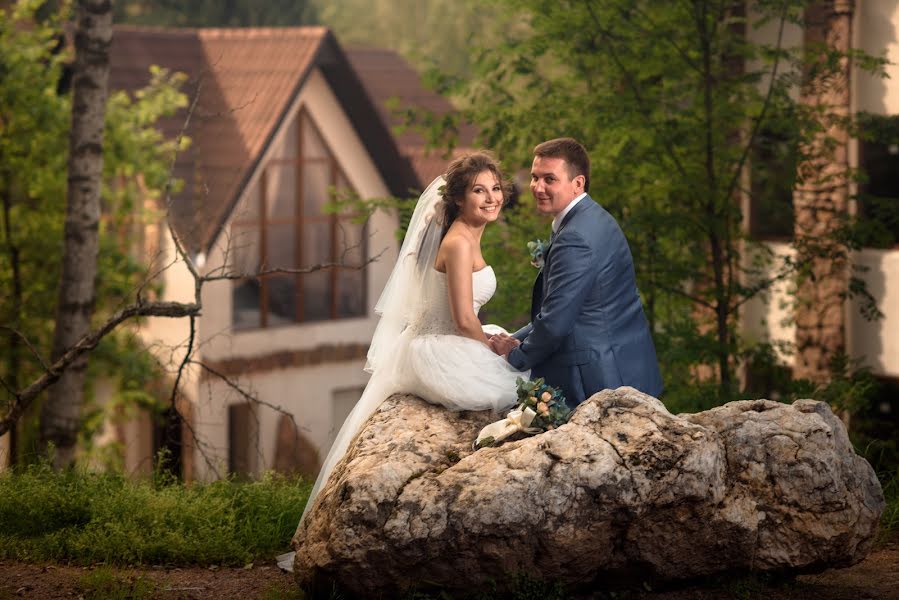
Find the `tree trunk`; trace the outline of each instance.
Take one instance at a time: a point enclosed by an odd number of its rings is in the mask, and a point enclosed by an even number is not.
[[[720,127],[731,127],[730,136],[734,145],[742,144],[739,130],[732,128],[730,124],[717,122],[715,89],[723,72],[734,78],[741,77],[745,69],[744,56],[729,51],[717,49],[714,41],[719,32],[707,27],[708,14],[714,8],[707,2],[698,5],[697,33],[701,50],[699,63],[703,74],[701,80],[703,95],[705,146],[703,161],[704,177],[707,184],[706,201],[702,209],[707,227],[704,233],[707,246],[707,281],[696,281],[696,291],[703,290],[712,302],[711,308],[694,304],[693,311],[701,334],[714,334],[717,344],[715,352],[716,365],[697,365],[692,371],[698,381],[719,381],[719,400],[727,401],[733,398],[739,381],[735,381],[733,347],[734,288],[739,271],[735,268],[739,253],[736,224],[731,216],[734,211],[727,205],[732,203],[739,208],[740,197],[721,197],[722,186],[718,176],[719,160],[713,134]],[[727,20],[726,30],[729,37],[745,38],[745,1],[737,0],[729,3],[719,18]]]
[[[20,250],[13,239],[11,218],[12,202],[12,187],[8,173],[3,173],[4,188],[2,195],[4,245],[6,249],[12,272],[12,300],[11,312],[8,318],[9,326],[16,330],[21,330],[23,288],[22,284]],[[17,390],[19,385],[19,374],[21,367],[21,339],[15,331],[8,331],[8,342],[7,367],[7,383],[11,389]],[[12,467],[17,463],[19,438],[17,426],[9,430],[9,441],[8,466]]]
[[[112,8],[110,0],[77,0],[75,41],[76,55],[73,78],[72,116],[68,164],[67,204],[63,261],[52,355],[54,362],[89,331],[95,300],[102,172],[103,168],[103,138],[109,69],[109,51],[112,35]],[[81,411],[87,358],[86,354],[69,367],[50,391],[41,413],[40,431],[42,445],[55,445],[54,464],[59,469],[73,462]]]
[[[848,259],[845,246],[835,240],[834,235],[848,209],[848,150],[849,134],[844,125],[830,122],[813,139],[809,148],[811,158],[799,166],[800,184],[794,194],[795,225],[794,232],[798,263],[806,269],[800,278],[797,291],[796,324],[796,361],[793,376],[823,383],[830,378],[829,364],[833,357],[845,351],[845,299],[848,288]],[[852,0],[828,0],[815,3],[806,9],[805,43],[809,65],[821,64],[825,57],[812,54],[814,44],[824,43],[830,48],[846,54],[851,46]],[[836,72],[811,69],[801,91],[801,103],[824,110],[827,116],[848,117],[850,108],[850,62],[844,55]]]

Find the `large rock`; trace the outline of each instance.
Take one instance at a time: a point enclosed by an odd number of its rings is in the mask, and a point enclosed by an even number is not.
[[[802,399],[791,406],[764,400],[736,402],[698,414],[672,416],[658,400],[627,387],[597,393],[574,412],[569,423],[553,431],[475,452],[470,447],[479,429],[492,419],[489,413],[451,413],[410,396],[388,398],[356,438],[294,537],[296,578],[302,586],[330,590],[333,581],[347,594],[363,597],[388,596],[425,582],[446,588],[471,590],[521,574],[571,585],[676,580],[730,570],[811,571],[859,562],[870,548],[884,504],[882,491],[871,466],[853,452],[844,427],[825,403]]]

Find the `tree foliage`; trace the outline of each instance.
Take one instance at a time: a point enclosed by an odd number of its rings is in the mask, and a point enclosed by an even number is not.
[[[482,144],[498,152],[513,167],[528,168],[535,143],[565,134],[579,139],[591,151],[593,196],[617,217],[629,240],[635,260],[640,290],[654,331],[670,400],[682,392],[695,398],[697,380],[708,379],[706,406],[738,395],[735,369],[753,342],[740,334],[740,310],[747,302],[796,272],[796,265],[746,236],[742,200],[757,205],[776,203],[795,178],[781,182],[784,164],[800,164],[811,159],[809,141],[831,116],[800,105],[793,99],[807,65],[803,47],[788,47],[783,34],[789,26],[803,26],[805,0],[756,1],[748,14],[745,3],[732,0],[696,0],[689,2],[654,2],[646,0],[589,0],[554,3],[541,0],[493,0],[489,3],[507,18],[501,38],[478,40],[470,79],[432,73],[432,79],[442,92],[464,99],[465,107],[459,118],[479,125]],[[446,122],[423,120],[436,144],[445,144]],[[884,62],[856,51],[852,56],[859,68],[877,71]],[[837,69],[839,53],[832,53],[815,67]],[[757,182],[768,185],[749,185],[749,170]],[[757,160],[767,145],[767,160]],[[764,39],[756,34],[763,30],[771,33]]]
[[[435,66],[446,72],[464,77],[470,70],[469,46],[480,42],[494,31],[498,15],[493,7],[468,0],[314,0],[320,23],[332,27],[342,44],[389,48],[397,52],[422,69]]]
[[[61,29],[69,15],[68,6],[44,19],[34,17],[41,1],[25,0],[0,13],[0,198],[3,210],[0,231],[0,326],[0,378],[13,391],[39,376],[49,356],[61,261],[65,204],[67,142],[70,114],[70,95],[62,87],[66,65],[71,61],[70,51],[61,45]],[[186,97],[176,90],[184,77],[155,69],[150,84],[132,97],[123,92],[111,93],[107,110],[103,199],[104,216],[100,228],[100,256],[96,318],[103,319],[125,302],[144,281],[148,268],[131,253],[146,220],[158,218],[157,210],[143,202],[158,197],[167,180],[174,142],[166,140],[153,125],[159,117],[186,105]],[[156,377],[152,364],[141,357],[144,351],[125,331],[103,341],[102,359],[92,366],[92,373],[109,376],[121,361],[147,366],[144,372],[124,378],[132,388],[147,389],[147,385],[135,385],[134,377],[143,383]],[[34,418],[26,418],[20,452],[33,443]],[[0,410],[5,408],[8,390],[4,390]]]
[[[249,27],[272,26],[293,26],[316,23],[316,10],[309,0],[194,0],[187,2],[176,0],[119,0],[113,4],[115,22],[142,25],[177,27]]]

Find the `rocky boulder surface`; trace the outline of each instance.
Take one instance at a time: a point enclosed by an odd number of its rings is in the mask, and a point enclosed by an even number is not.
[[[733,570],[805,572],[857,563],[869,552],[884,505],[882,489],[869,463],[854,453],[844,426],[825,403],[804,399],[790,405],[764,400],[734,402],[702,413],[672,416],[658,400],[627,387],[600,392],[578,407],[567,424],[542,434],[473,452],[472,442],[481,428],[496,417],[488,413],[452,413],[411,396],[394,396],[385,401],[356,438],[294,537],[295,575],[304,588],[330,590],[334,581],[344,594],[360,597],[390,596],[425,583],[451,590],[473,590],[521,575],[577,587],[678,580]]]

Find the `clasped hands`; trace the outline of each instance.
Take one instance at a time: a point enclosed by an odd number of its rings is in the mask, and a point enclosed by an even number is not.
[[[507,359],[509,352],[520,344],[519,340],[505,333],[500,333],[496,334],[488,335],[488,345],[493,352]]]

